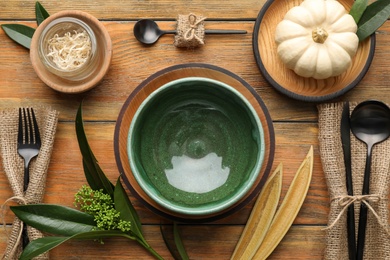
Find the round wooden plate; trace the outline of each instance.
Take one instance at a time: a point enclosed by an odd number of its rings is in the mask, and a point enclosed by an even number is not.
[[[263,186],[271,170],[274,156],[275,142],[273,124],[267,109],[264,103],[253,88],[247,83],[239,77],[231,72],[216,66],[205,64],[192,63],[173,66],[160,71],[152,75],[137,87],[126,100],[119,114],[115,129],[114,140],[114,148],[117,165],[125,184],[136,198],[143,202],[146,207],[163,217],[173,220],[182,222],[199,223],[215,221],[234,213],[243,207],[253,199],[259,192]],[[139,106],[148,95],[161,86],[171,81],[186,77],[205,77],[223,82],[235,88],[247,98],[257,112],[263,126],[265,143],[265,155],[264,160],[259,177],[248,194],[235,204],[221,212],[209,215],[196,216],[180,214],[175,212],[172,212],[156,203],[141,189],[132,173],[129,162],[127,151],[127,147],[128,131],[133,117]]]
[[[303,101],[316,102],[323,102],[341,96],[354,87],[360,82],[370,67],[375,51],[375,36],[374,34],[359,44],[358,50],[352,62],[352,66],[345,72],[339,76],[330,78],[323,80],[317,80],[313,78],[306,78],[299,76],[285,66],[279,58],[277,54],[277,46],[275,42],[275,32],[277,24],[282,21],[285,15],[292,7],[300,5],[303,0],[268,0],[260,11],[255,24],[253,36],[253,47],[255,58],[262,75],[275,89],[292,98]],[[352,7],[353,0],[340,0],[339,2],[348,10]]]

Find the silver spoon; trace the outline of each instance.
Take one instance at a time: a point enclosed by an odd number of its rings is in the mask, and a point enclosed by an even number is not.
[[[371,162],[371,158],[373,146],[387,139],[390,135],[390,110],[388,106],[381,102],[372,100],[363,102],[356,106],[351,115],[351,131],[356,137],[367,145],[367,152],[364,176],[362,195],[368,195],[369,193],[370,178]],[[364,246],[367,221],[367,215],[368,207],[363,203],[361,203],[360,211],[358,235],[357,246],[357,259],[359,260],[363,259]]]
[[[154,44],[159,38],[161,36],[165,34],[175,34],[177,30],[165,30],[165,31],[160,29],[155,21],[148,19],[142,19],[138,21],[135,23],[133,31],[135,38],[142,43],[147,44]],[[207,34],[246,34],[247,32],[248,31],[242,30],[205,30],[206,35]]]

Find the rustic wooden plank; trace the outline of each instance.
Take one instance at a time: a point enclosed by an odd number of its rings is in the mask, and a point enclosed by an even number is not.
[[[170,0],[134,1],[98,0],[92,4],[88,1],[75,1],[70,3],[69,1],[44,0],[40,2],[48,12],[52,14],[64,10],[79,10],[87,12],[101,19],[118,20],[138,19],[143,18],[166,19],[175,19],[178,14],[187,14],[191,12],[204,15],[210,19],[255,19],[258,13],[266,0],[251,0],[238,2],[234,0],[228,0],[222,1],[216,0],[212,0],[205,2],[202,0],[197,0],[189,2],[185,0],[176,1]],[[0,1],[0,19],[35,19],[34,6],[34,1],[23,0]]]
[[[244,226],[213,225],[205,226],[188,226],[180,226],[182,238],[187,251],[191,259],[229,259],[240,236]],[[114,238],[104,240],[104,244],[95,241],[70,241],[54,249],[50,253],[50,257],[57,260],[74,259],[81,259],[85,260],[94,259],[154,259],[142,248],[137,244],[132,241]],[[289,231],[279,245],[268,259],[270,260],[283,259],[304,259],[317,260],[322,259],[325,246],[325,233],[320,226],[305,226],[295,225]],[[167,249],[162,239],[159,226],[151,225],[145,225],[143,228],[146,239],[154,249],[166,259],[173,259]],[[6,244],[6,236],[4,228],[0,225],[0,252],[4,252]],[[64,252],[72,252],[72,255],[65,255]],[[9,225],[5,230],[10,230]]]
[[[325,244],[323,228],[326,224],[329,207],[329,198],[319,155],[317,133],[318,133],[316,104],[292,100],[276,92],[259,73],[252,51],[252,33],[255,19],[265,0],[227,1],[211,0],[178,1],[168,0],[132,1],[97,0],[92,3],[84,0],[76,2],[45,0],[42,3],[51,14],[66,9],[76,9],[88,12],[102,20],[113,40],[114,56],[111,68],[101,85],[89,92],[78,95],[67,95],[55,92],[43,84],[32,69],[27,50],[12,42],[0,29],[0,110],[12,107],[41,104],[51,106],[61,113],[48,175],[46,195],[43,201],[73,207],[73,195],[85,181],[74,128],[74,117],[80,101],[84,99],[84,117],[87,121],[86,132],[92,148],[108,177],[114,182],[118,177],[113,148],[113,139],[115,122],[122,105],[135,87],[152,74],[169,66],[191,62],[202,62],[222,67],[238,75],[254,87],[266,104],[274,121],[276,144],[274,167],[280,162],[284,162],[283,198],[294,175],[312,143],[315,149],[315,162],[312,182],[306,200],[293,226],[269,259],[322,259]],[[178,13],[187,13],[191,11],[210,17],[205,26],[210,29],[244,29],[248,31],[248,35],[222,36],[206,36],[206,46],[189,50],[173,47],[173,36],[163,36],[155,46],[145,47],[136,41],[132,34],[134,23],[138,18],[157,18],[162,29],[171,29],[175,27],[174,19]],[[251,203],[230,217],[206,225],[182,226],[184,242],[192,259],[228,259],[235,247],[254,202]],[[390,24],[388,20],[377,32],[376,53],[370,69],[361,83],[353,90],[333,102],[342,100],[359,101],[366,99],[377,99],[390,103],[390,90],[387,85],[390,80],[388,54],[390,50]],[[133,243],[120,239],[110,239],[103,245],[90,241],[72,241],[52,251],[52,259],[153,259],[143,249]],[[0,1],[0,24],[17,22],[35,27],[34,2],[18,0]],[[130,195],[132,201],[142,220],[147,240],[167,259],[171,258],[162,240],[159,228],[160,221],[166,223]],[[0,161],[0,204],[12,195]],[[6,240],[5,228],[9,231],[13,216],[8,210],[5,217],[6,228],[0,224],[0,252],[4,251]]]
[[[284,166],[283,186],[281,200],[282,200],[299,166],[311,144],[315,146],[315,160],[312,180],[307,197],[294,224],[326,224],[329,204],[328,192],[319,156],[316,123],[275,123],[276,146],[274,167],[282,162]],[[74,130],[74,122],[65,122],[58,125],[57,132],[51,162],[49,166],[46,193],[44,202],[69,206],[73,207],[73,196],[81,186],[86,183],[81,163],[81,158]],[[86,123],[85,126],[88,139],[93,150],[102,167],[112,182],[115,182],[119,175],[116,165],[113,148],[113,135],[115,123],[106,123]],[[216,222],[220,224],[228,223],[235,224],[244,224],[249,216],[253,201],[240,211],[229,217]],[[159,223],[161,219],[142,205],[139,201],[129,194],[144,223]],[[2,168],[2,164],[0,161],[0,201],[3,202],[12,195],[8,182]],[[12,222],[12,213],[8,212],[5,219],[8,224]]]
[[[305,157],[312,143],[315,148],[315,161],[312,182],[307,198],[299,215],[295,222],[297,224],[326,224],[328,209],[328,195],[319,157],[316,125],[311,123],[275,123],[276,147],[274,168],[282,161],[284,165],[283,185],[281,199],[283,199],[292,180],[302,161]],[[81,186],[86,183],[82,167],[80,154],[75,133],[73,122],[63,122],[58,125],[52,156],[49,166],[45,198],[43,202],[69,206],[73,206],[74,195]],[[91,147],[102,168],[112,182],[115,182],[119,175],[116,164],[113,147],[114,122],[87,122],[84,127]],[[220,224],[226,223],[239,224],[246,223],[252,206],[252,202],[234,215],[216,222]],[[145,207],[131,195],[132,200],[144,223],[160,223],[161,219]],[[12,196],[12,194],[0,161],[0,203]],[[6,222],[11,224],[12,218],[11,211],[7,213]]]
[[[133,23],[124,23],[110,22],[105,24],[112,38],[114,53],[112,65],[108,74],[100,85],[91,91],[80,95],[68,95],[57,93],[46,86],[37,76],[32,68],[27,51],[13,42],[0,29],[0,48],[7,51],[0,57],[0,61],[3,65],[0,74],[4,86],[12,86],[12,88],[0,88],[0,96],[8,97],[6,101],[0,104],[1,107],[17,106],[21,103],[29,103],[38,101],[44,104],[50,104],[62,112],[60,116],[62,120],[71,120],[81,98],[85,98],[86,111],[95,111],[89,114],[89,120],[115,120],[123,103],[129,94],[144,80],[152,74],[169,66],[184,63],[213,61],[212,64],[225,68],[241,76],[239,71],[249,73],[248,68],[257,69],[252,53],[251,38],[251,32],[253,28],[253,23],[245,23],[241,24],[231,23],[234,28],[246,29],[249,33],[245,35],[237,35],[232,37],[240,37],[240,41],[232,41],[230,36],[214,36],[206,39],[206,45],[196,50],[179,49],[173,46],[173,36],[162,37],[156,45],[149,47],[145,47],[136,41],[132,34]],[[167,29],[173,26],[173,22],[164,22],[161,27]],[[238,62],[238,58],[244,56],[250,58]],[[221,23],[215,23],[214,28],[221,28]],[[261,75],[256,74],[257,82],[261,80]],[[21,75],[19,79],[15,79],[15,75]],[[33,23],[24,23],[33,27]],[[221,49],[221,45],[230,48]],[[233,66],[233,61],[238,63]],[[26,78],[31,79],[26,82]],[[231,64],[230,67],[225,65]]]
[[[193,50],[185,50],[176,48],[172,44],[173,39],[169,36],[163,37],[156,45],[147,48],[138,43],[132,35],[133,22],[126,23],[112,22],[105,23],[113,41],[114,49],[113,63],[110,70],[101,84],[94,89],[86,93],[78,95],[67,95],[56,92],[47,87],[36,75],[32,68],[27,50],[13,42],[0,29],[0,47],[3,51],[0,60],[1,67],[0,74],[1,84],[0,97],[8,97],[0,102],[0,109],[38,102],[52,106],[61,112],[60,120],[72,120],[81,99],[85,100],[85,109],[88,113],[87,120],[115,120],[123,103],[127,97],[139,84],[153,73],[172,65],[191,62],[200,62],[209,63],[226,69],[238,75],[254,87],[265,102],[274,120],[279,121],[293,120],[304,121],[315,121],[317,115],[316,104],[294,101],[277,92],[265,82],[258,69],[253,54],[251,32],[253,28],[253,23],[230,23],[235,28],[246,29],[250,34],[228,37],[222,36],[208,37],[204,47]],[[390,48],[387,44],[390,40],[390,22],[386,22],[377,34],[377,42],[376,53],[370,69],[364,79],[356,88],[337,100],[347,99],[351,101],[360,101],[366,99],[379,99],[390,103],[390,90],[385,83],[390,81],[390,76],[387,72],[390,62],[386,54],[390,53]],[[173,26],[173,22],[162,22],[162,27],[166,29]],[[221,23],[213,23],[213,28],[222,28]],[[23,22],[28,25],[32,26],[35,24]],[[238,41],[236,37],[241,37]]]

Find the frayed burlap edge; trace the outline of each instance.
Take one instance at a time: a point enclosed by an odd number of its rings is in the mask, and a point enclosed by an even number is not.
[[[344,103],[318,104],[319,122],[319,141],[321,160],[327,183],[331,201],[328,222],[333,227],[326,230],[326,246],[324,254],[324,259],[348,259],[346,220],[346,214],[340,215],[343,208],[338,199],[347,196],[347,191],[345,185],[345,169],[343,157],[343,151],[341,142],[340,127],[341,115]],[[372,162],[370,186],[370,193],[378,197],[378,200],[368,201],[372,208],[377,213],[378,218],[369,209],[366,239],[364,254],[364,259],[390,259],[390,240],[387,232],[388,208],[388,199],[390,179],[389,177],[390,155],[390,139],[375,146],[372,155]],[[365,145],[351,134],[351,149],[353,182],[355,195],[362,195],[363,178],[367,151]],[[355,206],[355,230],[358,230],[360,203],[356,201]],[[357,104],[351,104],[351,112]],[[334,221],[339,217],[341,218],[336,222]]]

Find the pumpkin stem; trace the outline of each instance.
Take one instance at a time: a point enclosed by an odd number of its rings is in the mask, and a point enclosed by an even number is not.
[[[319,43],[324,43],[328,36],[328,34],[325,29],[318,27],[312,31],[312,37],[314,42]]]

